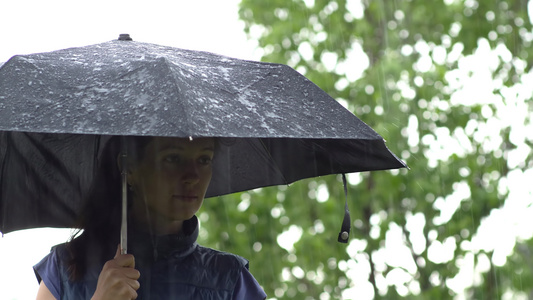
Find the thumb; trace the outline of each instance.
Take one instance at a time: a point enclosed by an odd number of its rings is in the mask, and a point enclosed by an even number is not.
[[[114,258],[113,258],[118,265],[122,267],[128,267],[135,268],[135,259],[133,255],[131,254],[122,254],[120,245],[118,245],[116,253]]]
[[[120,243],[117,247],[116,253],[114,257],[114,259],[121,255],[122,254],[121,252],[121,248]]]

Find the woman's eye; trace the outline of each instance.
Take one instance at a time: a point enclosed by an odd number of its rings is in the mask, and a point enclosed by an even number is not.
[[[212,159],[212,158],[208,156],[204,156],[199,158],[198,162],[203,165],[207,165],[211,163]]]
[[[180,156],[178,155],[169,155],[165,157],[164,160],[166,162],[172,163],[176,163],[180,162]]]

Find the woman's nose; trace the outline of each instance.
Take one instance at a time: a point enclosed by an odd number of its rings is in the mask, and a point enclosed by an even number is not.
[[[192,162],[186,162],[188,163],[184,164],[183,165],[182,181],[187,184],[193,184],[198,182],[200,177],[199,170],[199,169],[196,163]]]

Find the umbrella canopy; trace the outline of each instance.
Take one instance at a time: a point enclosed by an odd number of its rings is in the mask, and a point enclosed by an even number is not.
[[[406,166],[386,148],[383,138],[313,83],[293,69],[285,65],[242,60],[205,52],[193,51],[122,39],[89,46],[14,57],[0,67],[0,231],[5,232],[26,228],[49,226],[56,227],[71,227],[76,218],[83,198],[92,180],[99,152],[112,135],[188,137],[217,137],[220,145],[213,167],[213,178],[206,196],[211,197],[260,187],[290,183],[300,179],[330,174],[390,169]]]

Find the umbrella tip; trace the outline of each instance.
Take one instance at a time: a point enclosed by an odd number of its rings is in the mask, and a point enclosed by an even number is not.
[[[123,41],[132,41],[132,39],[129,34],[120,34],[118,40]]]

